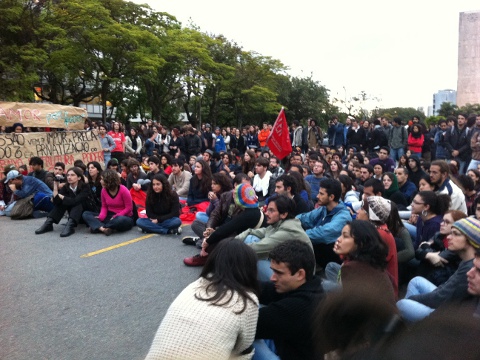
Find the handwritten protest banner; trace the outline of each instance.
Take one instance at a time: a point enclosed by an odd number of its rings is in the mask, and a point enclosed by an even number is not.
[[[25,127],[41,127],[60,128],[70,130],[84,130],[84,123],[88,116],[86,109],[70,106],[66,106],[50,104],[36,103],[0,102],[0,125],[6,126],[10,126],[16,123],[20,123]]]
[[[104,166],[104,159],[101,144],[97,134],[93,131],[61,131],[57,132],[17,133],[0,134],[0,171],[7,165],[14,164],[17,168],[24,163],[28,168],[29,159],[34,156],[38,156],[44,160],[44,170],[52,171],[56,162],[61,162],[65,163],[67,169],[72,166],[76,160],[81,160],[86,164],[91,161],[98,161],[103,168]]]

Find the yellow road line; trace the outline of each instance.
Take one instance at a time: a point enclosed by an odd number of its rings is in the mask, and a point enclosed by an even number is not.
[[[144,236],[143,236],[124,242],[105,248],[85,254],[80,256],[81,258],[85,258],[100,254],[105,252],[125,246],[133,243],[137,242],[156,236],[156,234],[149,234]]]

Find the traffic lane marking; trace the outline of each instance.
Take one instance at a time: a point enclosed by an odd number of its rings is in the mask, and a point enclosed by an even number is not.
[[[100,249],[99,250],[87,253],[80,256],[82,258],[87,258],[93,256],[112,250],[128,245],[134,243],[150,238],[154,236],[157,236],[159,234],[149,234],[144,236],[143,236],[127,241],[111,246],[106,248]]]

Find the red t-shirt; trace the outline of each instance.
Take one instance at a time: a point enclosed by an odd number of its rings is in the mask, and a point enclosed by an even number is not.
[[[112,151],[113,152],[123,152],[125,151],[124,146],[124,144],[126,140],[125,136],[123,132],[119,132],[117,133],[113,131],[108,132],[108,133],[113,139],[114,141],[116,146],[115,147]]]

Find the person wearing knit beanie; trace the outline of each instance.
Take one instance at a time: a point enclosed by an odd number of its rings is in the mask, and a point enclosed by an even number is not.
[[[452,228],[455,228],[465,235],[470,245],[476,249],[480,249],[480,220],[472,217],[468,217],[457,221],[452,225]]]
[[[251,185],[247,184],[240,184],[235,188],[234,193],[234,200],[236,205],[243,208],[258,208],[258,199],[254,189]]]
[[[421,320],[432,313],[436,309],[442,305],[466,299],[469,295],[468,290],[467,272],[472,268],[476,251],[480,246],[480,220],[470,217],[456,221],[452,226],[451,234],[447,237],[449,250],[457,254],[460,258],[461,262],[456,272],[443,284],[437,287],[426,279],[418,276],[412,279],[408,285],[405,299],[400,300],[397,304],[397,306],[405,320],[412,322]]]

